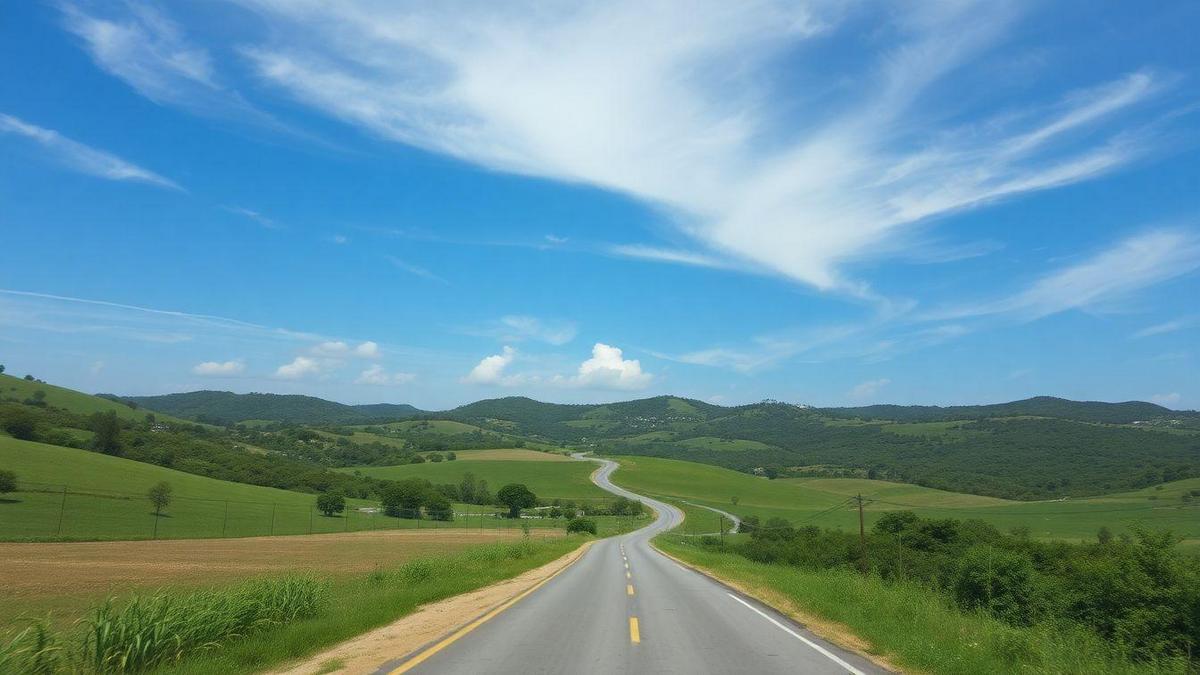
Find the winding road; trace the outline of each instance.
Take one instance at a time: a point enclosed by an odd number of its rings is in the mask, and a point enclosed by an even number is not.
[[[611,483],[610,476],[619,466],[613,461],[588,458],[602,465],[592,476],[593,483],[614,494],[638,500],[656,510],[657,518],[649,525],[631,533],[598,541],[573,564],[500,613],[483,622],[448,645],[443,643],[381,667],[376,675],[405,673],[477,675],[483,673],[783,673],[858,674],[887,672],[865,659],[824,641],[781,614],[665,557],[649,544],[652,537],[681,523],[684,515],[677,507],[630,492]]]

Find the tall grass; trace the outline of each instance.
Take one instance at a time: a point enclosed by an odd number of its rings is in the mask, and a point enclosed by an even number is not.
[[[55,635],[42,623],[36,623],[0,646],[0,673],[38,673],[85,672],[100,675],[143,672],[178,660],[198,650],[215,649],[232,640],[318,613],[328,605],[329,583],[306,577],[286,577],[248,583],[228,588],[181,595],[136,596],[126,603],[119,604],[112,600],[98,607],[81,622],[81,631]]]
[[[984,613],[963,613],[940,594],[914,583],[890,583],[876,577],[838,569],[813,571],[785,565],[756,563],[734,553],[708,550],[664,536],[655,541],[660,548],[728,582],[734,583],[775,604],[788,603],[804,614],[845,627],[870,645],[871,651],[904,668],[933,673],[959,674],[994,672],[1057,673],[1188,673],[1185,660],[1130,662],[1118,650],[1084,628],[1067,624],[1046,624],[1016,628]]]

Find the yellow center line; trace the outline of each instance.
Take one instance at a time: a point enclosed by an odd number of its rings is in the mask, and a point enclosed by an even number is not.
[[[627,571],[626,573],[626,577],[627,579],[631,579],[631,572]]]
[[[630,637],[632,644],[640,644],[640,636],[639,625],[637,617],[629,617]]]
[[[634,589],[634,588],[632,584],[627,584],[627,595],[631,596],[635,596]]]

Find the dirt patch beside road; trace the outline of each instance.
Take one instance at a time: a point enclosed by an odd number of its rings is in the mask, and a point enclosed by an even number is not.
[[[384,531],[297,536],[215,539],[65,543],[0,543],[0,586],[6,590],[0,597],[0,628],[16,623],[16,616],[43,616],[52,611],[55,623],[70,622],[89,607],[108,596],[160,588],[215,585],[268,574],[311,571],[338,575],[368,572],[378,566],[391,567],[414,557],[455,552],[471,545],[521,536],[520,531],[473,531],[445,529]]]

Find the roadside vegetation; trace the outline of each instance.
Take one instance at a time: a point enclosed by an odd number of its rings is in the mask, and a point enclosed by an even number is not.
[[[1170,533],[1142,531],[1119,538],[1102,529],[1090,545],[1031,541],[1024,532],[1005,534],[986,522],[925,518],[901,510],[881,516],[867,536],[811,526],[796,527],[786,520],[748,518],[742,523],[746,536],[734,538],[666,536],[659,539],[668,552],[713,571],[718,576],[782,599],[805,614],[846,625],[889,659],[908,667],[935,672],[991,672],[1029,669],[1044,672],[1193,672],[1200,643],[1200,559],[1180,554]]]

